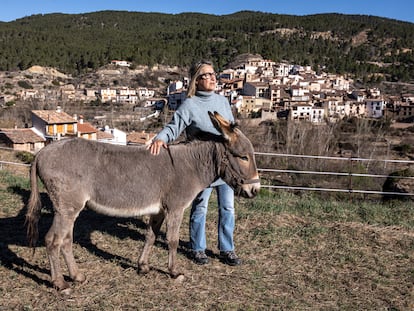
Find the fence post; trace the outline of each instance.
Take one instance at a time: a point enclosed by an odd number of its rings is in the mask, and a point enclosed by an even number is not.
[[[352,196],[353,190],[353,182],[352,178],[353,166],[353,159],[351,156],[349,159],[348,171],[349,175],[348,188],[350,195],[352,201],[353,199],[353,194]]]

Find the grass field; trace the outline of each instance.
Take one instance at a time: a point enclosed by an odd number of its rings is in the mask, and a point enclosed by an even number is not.
[[[207,226],[210,263],[206,266],[195,265],[188,257],[188,209],[181,230],[178,263],[185,276],[183,281],[172,280],[167,273],[167,253],[165,239],[165,226],[153,250],[150,262],[152,269],[145,277],[136,273],[137,259],[144,242],[145,219],[111,218],[88,211],[82,212],[76,224],[74,252],[80,267],[89,279],[86,283],[73,285],[73,293],[69,296],[61,294],[50,286],[49,267],[42,238],[47,231],[53,217],[46,195],[40,225],[41,240],[34,255],[26,245],[24,221],[24,207],[30,192],[27,178],[0,170],[0,310],[414,310],[414,205],[412,201],[382,203],[358,200],[321,199],[311,193],[297,195],[287,192],[272,193],[264,191],[254,200],[238,199],[236,206],[237,218],[235,238],[237,253],[243,258],[243,266],[231,267],[221,264],[217,257],[216,241],[217,211],[215,197],[211,201]]]

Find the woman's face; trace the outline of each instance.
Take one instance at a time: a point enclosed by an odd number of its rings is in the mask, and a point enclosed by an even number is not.
[[[217,81],[216,78],[216,74],[213,67],[210,65],[205,65],[200,69],[200,73],[196,81],[196,86],[197,90],[204,91],[214,91],[216,86]]]

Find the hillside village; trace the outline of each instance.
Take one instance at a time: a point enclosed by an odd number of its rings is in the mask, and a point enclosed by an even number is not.
[[[0,138],[4,145],[21,150],[36,152],[50,141],[74,136],[120,144],[143,144],[156,133],[138,132],[134,131],[127,133],[99,121],[107,116],[89,116],[87,119],[76,110],[70,115],[66,112],[71,102],[93,103],[122,106],[128,113],[117,117],[140,122],[158,119],[162,111],[172,112],[177,109],[185,98],[188,77],[177,68],[162,68],[165,75],[159,74],[151,77],[152,87],[136,85],[144,79],[132,83],[134,75],[148,73],[147,69],[140,67],[132,69],[130,62],[114,60],[108,67],[101,70],[92,79],[80,81],[61,73],[54,69],[35,66],[21,73],[6,72],[1,75],[0,104],[4,109],[26,102],[31,102],[33,107],[44,107],[48,109],[32,109],[30,115],[31,123],[23,127],[17,124],[12,128],[1,128]],[[321,72],[317,73],[309,67],[304,67],[286,63],[277,63],[258,56],[251,56],[216,74],[218,78],[217,92],[228,98],[229,102],[238,118],[256,118],[263,120],[287,119],[292,121],[319,124],[336,121],[348,117],[400,120],[409,120],[414,114],[414,94],[403,94],[391,96],[384,94],[377,88],[367,89],[357,89],[349,77]]]

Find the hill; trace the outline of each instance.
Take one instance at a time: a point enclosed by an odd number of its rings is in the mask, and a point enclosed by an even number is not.
[[[2,41],[0,48],[0,71],[24,70],[34,65],[54,67],[63,72],[74,74],[86,72],[91,69],[96,69],[115,59],[127,60],[136,65],[150,65],[157,64],[186,67],[195,60],[203,58],[213,59],[221,70],[237,56],[244,53],[259,54],[266,58],[276,61],[286,61],[302,65],[311,65],[316,69],[321,68],[332,73],[351,73],[361,78],[374,79],[385,79],[389,81],[409,81],[414,79],[414,24],[400,21],[371,16],[359,15],[325,14],[297,16],[245,11],[223,16],[194,13],[169,14],[114,11],[103,11],[85,14],[57,14],[35,15],[6,23],[0,23],[0,37]]]

